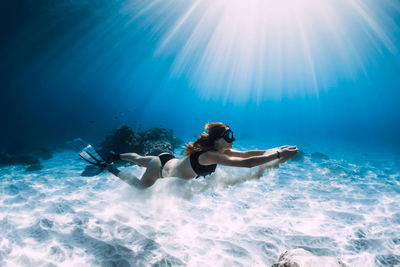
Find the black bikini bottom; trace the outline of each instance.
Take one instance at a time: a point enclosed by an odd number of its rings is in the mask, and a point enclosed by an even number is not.
[[[160,175],[161,179],[163,177],[162,175],[162,171],[165,164],[170,160],[174,158],[175,158],[172,154],[168,153],[164,152],[166,153],[162,153],[157,156],[159,157],[161,162]]]

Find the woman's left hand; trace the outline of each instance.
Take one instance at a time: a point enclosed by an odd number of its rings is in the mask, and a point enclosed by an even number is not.
[[[265,149],[264,155],[269,155],[267,154],[275,153],[279,151],[279,152],[284,149],[293,150],[298,149],[297,146],[284,145],[284,146],[274,148],[266,150]]]
[[[282,146],[277,149],[283,149],[287,148],[292,150],[293,149],[297,149],[297,146],[293,146],[285,145],[286,146]]]
[[[283,160],[287,160],[293,158],[298,152],[298,148],[295,146],[289,146],[284,148],[280,150],[279,151],[279,152]]]

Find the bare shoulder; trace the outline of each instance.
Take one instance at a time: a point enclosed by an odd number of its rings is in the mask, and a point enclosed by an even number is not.
[[[207,151],[199,156],[199,163],[202,165],[207,165],[216,164],[216,159],[220,159],[222,155],[223,156],[227,156],[222,153],[217,151]]]

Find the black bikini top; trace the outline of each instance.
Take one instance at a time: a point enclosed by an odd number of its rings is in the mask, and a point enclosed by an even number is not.
[[[203,176],[209,175],[215,171],[217,164],[207,165],[201,165],[198,160],[199,156],[208,151],[202,151],[200,152],[194,152],[190,154],[190,161],[192,168],[197,175],[198,175],[196,178]]]

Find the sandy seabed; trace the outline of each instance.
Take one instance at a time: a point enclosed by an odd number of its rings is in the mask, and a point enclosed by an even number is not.
[[[279,255],[289,249],[302,248],[316,255],[337,257],[351,266],[400,266],[400,161],[398,156],[384,154],[360,153],[349,158],[339,153],[325,155],[311,151],[302,158],[282,164],[279,169],[266,170],[260,179],[248,179],[257,168],[245,169],[218,167],[216,173],[208,177],[186,181],[176,178],[159,179],[151,189],[140,191],[130,187],[108,172],[94,177],[81,177],[80,173],[86,165],[73,151],[64,151],[55,154],[53,158],[42,162],[43,170],[35,172],[24,172],[25,166],[4,167],[0,169],[0,266],[267,266],[278,260]],[[143,168],[135,166],[121,168],[139,176],[144,172]],[[181,155],[182,151],[177,150],[176,155]]]

